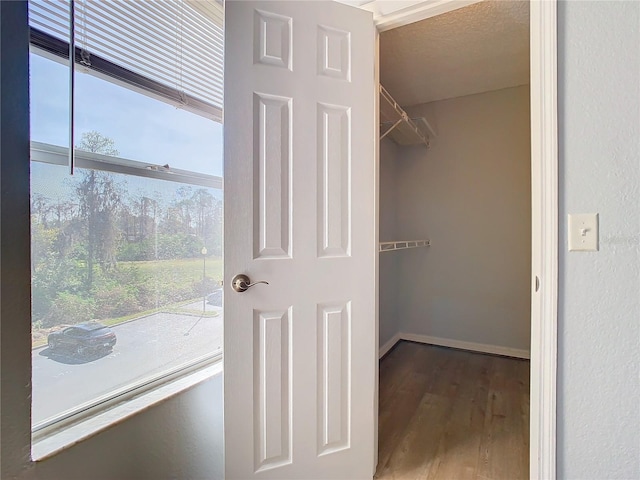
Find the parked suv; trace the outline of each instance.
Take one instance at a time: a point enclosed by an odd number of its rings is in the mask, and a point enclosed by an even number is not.
[[[69,351],[80,355],[88,351],[111,350],[116,343],[116,336],[111,328],[95,321],[92,321],[67,327],[59,331],[49,334],[48,339],[48,346],[52,351],[61,350]]]

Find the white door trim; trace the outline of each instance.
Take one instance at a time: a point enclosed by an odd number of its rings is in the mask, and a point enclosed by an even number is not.
[[[348,4],[373,13],[374,21],[379,32],[381,32],[411,23],[452,11],[482,1],[482,0],[407,0],[397,2],[386,0],[336,0],[337,2]]]
[[[557,117],[557,0],[532,0],[530,4],[530,52],[532,201],[532,287],[530,417],[530,479],[556,480],[556,400],[557,344],[558,264],[558,140]],[[379,31],[408,24],[458,8],[461,4],[456,0],[426,0],[419,19],[415,14],[416,7],[405,15],[396,11],[388,23],[382,18],[376,18]],[[536,277],[540,279],[538,292],[535,292]]]
[[[558,271],[558,156],[557,101],[557,0],[537,0],[530,3],[531,118],[532,176],[532,272],[534,287],[532,297],[531,342],[530,427],[530,479],[556,480],[556,399]],[[539,292],[535,292],[535,276],[540,277]]]

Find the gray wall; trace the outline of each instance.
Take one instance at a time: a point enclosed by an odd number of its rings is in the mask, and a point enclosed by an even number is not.
[[[531,222],[529,88],[524,86],[435,102],[409,109],[410,116],[426,116],[436,119],[438,132],[430,151],[421,146],[403,148],[397,161],[396,197],[397,215],[396,235],[400,238],[429,238],[433,245],[426,250],[398,252],[400,289],[398,299],[397,312],[402,321],[402,332],[527,351],[530,343],[530,304]]]
[[[396,235],[396,196],[397,192],[396,183],[396,165],[400,160],[398,147],[392,140],[385,138],[380,143],[380,184],[379,195],[380,213],[379,224],[380,228],[379,237],[381,242],[397,240]],[[381,347],[400,331],[400,323],[397,314],[398,252],[386,252],[379,255],[379,343]]]
[[[558,417],[558,478],[567,479],[639,479],[640,473],[640,145],[640,1],[616,2],[561,2],[558,13],[559,65],[560,254]],[[568,213],[600,212],[600,252],[567,252],[566,218]]]

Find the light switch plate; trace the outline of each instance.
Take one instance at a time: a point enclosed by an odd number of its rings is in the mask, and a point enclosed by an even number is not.
[[[598,216],[597,212],[590,214],[568,214],[568,245],[569,251],[598,251],[599,247]]]

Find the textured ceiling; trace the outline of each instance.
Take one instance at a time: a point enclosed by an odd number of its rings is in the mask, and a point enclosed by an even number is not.
[[[381,82],[400,105],[407,106],[521,85],[529,83],[529,5],[527,1],[499,0],[481,2],[447,13],[381,33],[380,42]]]

